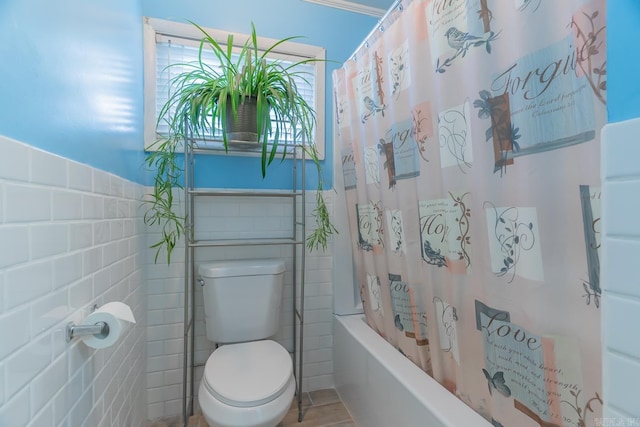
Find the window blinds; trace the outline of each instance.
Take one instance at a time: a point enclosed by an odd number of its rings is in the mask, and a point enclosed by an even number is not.
[[[156,40],[156,117],[172,93],[171,80],[186,68],[172,64],[190,63],[196,63],[198,60],[200,41],[191,39],[171,36],[157,35]],[[294,78],[299,92],[309,104],[316,109],[315,96],[316,84],[314,63],[297,65],[293,70],[304,72],[304,78],[299,76]],[[269,59],[279,61],[285,66],[307,58],[279,53],[273,53],[268,56]],[[210,65],[214,67],[220,63],[211,50],[203,49],[203,59]],[[158,123],[157,132],[164,135],[168,132],[168,123]],[[286,138],[293,142],[293,136],[290,131]],[[221,138],[220,134],[216,136]]]

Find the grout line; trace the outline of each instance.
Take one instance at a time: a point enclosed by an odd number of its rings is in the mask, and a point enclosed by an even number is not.
[[[350,418],[349,420],[341,421],[339,421],[335,423],[329,424],[325,424],[319,427],[326,427],[339,426],[345,423],[349,422],[354,426],[352,427],[357,427],[357,426],[353,420],[353,419]]]
[[[609,403],[610,408],[614,410],[620,414],[626,417],[631,420],[631,419],[635,420],[638,418],[632,417],[632,415],[621,409],[617,406],[613,404]],[[627,424],[630,425],[634,425],[632,424]]]
[[[606,349],[607,349],[609,354],[614,355],[618,357],[627,361],[632,362],[635,364],[640,364],[640,358],[638,358],[638,356],[625,353],[613,348],[607,346]]]
[[[604,288],[603,291],[604,295],[611,297],[614,297],[620,299],[627,300],[631,300],[636,302],[640,302],[640,296],[625,292],[615,291]]]
[[[336,393],[340,401],[343,405],[346,411],[349,415],[351,421],[354,425],[354,427],[357,427],[357,425],[353,416],[353,415],[347,406],[348,405],[345,405],[340,394],[336,388]]]

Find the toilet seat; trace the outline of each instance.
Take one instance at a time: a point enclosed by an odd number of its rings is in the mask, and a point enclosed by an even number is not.
[[[203,384],[208,392],[218,400],[228,405],[238,407],[250,407],[262,405],[278,397],[287,387],[292,376],[292,361],[288,351],[279,344],[271,340],[256,341],[234,344],[223,345],[213,352],[206,363],[203,378]]]

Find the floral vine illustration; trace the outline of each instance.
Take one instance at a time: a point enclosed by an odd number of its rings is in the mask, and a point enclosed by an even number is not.
[[[374,101],[370,96],[364,96],[363,99],[364,106],[367,111],[361,115],[361,123],[365,123],[369,118],[378,113],[383,117],[386,106],[384,102],[383,78],[382,73],[382,59],[376,51],[374,54],[375,74],[376,82],[376,89],[378,102]]]
[[[451,109],[439,114],[439,132],[440,146],[447,149],[450,154],[454,157],[461,172],[466,174],[466,170],[471,168],[471,163],[466,158],[469,145],[467,139],[468,122],[463,108],[462,110],[455,109]]]
[[[593,301],[596,308],[600,308],[601,288],[597,284],[593,284],[586,280],[582,280],[582,285],[586,294],[583,294],[583,298],[586,298],[586,305],[590,305],[593,297]]]
[[[575,29],[577,41],[576,51],[577,55],[577,64],[586,77],[593,92],[597,98],[601,103],[606,105],[605,92],[607,87],[606,78],[606,67],[607,63],[606,59],[602,60],[599,64],[594,64],[595,58],[604,47],[604,37],[601,37],[606,28],[605,24],[597,29],[594,21],[599,15],[599,11],[594,11],[591,15],[583,13],[589,22],[586,29],[581,28],[574,16],[569,26]]]
[[[367,285],[369,289],[370,295],[374,298],[370,303],[371,308],[375,312],[381,312],[382,310],[381,289],[381,285],[380,280],[378,276],[369,276]]]
[[[438,267],[443,267],[447,265],[444,255],[442,255],[440,250],[435,251],[431,246],[430,242],[425,239],[423,245],[423,254],[422,258],[427,264],[434,265]]]
[[[412,111],[413,132],[419,155],[424,161],[429,162],[425,155],[426,150],[425,146],[428,141],[429,137],[424,134],[423,127],[423,123],[428,119],[424,117],[421,117],[423,110],[417,109]]]
[[[500,151],[500,159],[496,163],[494,169],[494,173],[499,169],[501,173],[501,177],[506,173],[507,167],[512,161],[509,157],[509,152],[518,152],[520,149],[520,147],[517,140],[522,136],[519,133],[519,127],[516,127],[515,124],[511,123],[510,130],[510,135],[507,139],[509,146],[509,148]]]
[[[428,321],[426,313],[420,313],[418,316],[418,324],[426,329],[428,326]],[[455,307],[454,309],[454,315],[455,313]]]
[[[568,405],[575,411],[579,418],[576,427],[586,427],[586,422],[585,418],[588,412],[595,413],[591,405],[593,402],[597,402],[601,405],[603,404],[603,400],[596,391],[595,397],[588,399],[583,407],[579,403],[579,396],[582,390],[574,391],[575,390],[570,390],[571,395],[574,396],[575,403],[570,402],[563,400],[560,402]]]
[[[359,249],[369,252],[373,250],[373,247],[371,243],[365,240],[361,237],[359,239],[358,245]]]
[[[533,8],[532,13],[535,13],[538,9],[541,4],[542,0],[524,0],[522,4],[518,9],[521,12],[528,8],[530,6]],[[535,6],[531,6],[534,5],[535,3]]]
[[[512,151],[517,152],[521,149],[519,145],[518,140],[521,136],[519,133],[519,128],[515,126],[515,125],[512,121],[511,126],[511,137]]]
[[[384,117],[384,111],[387,107],[384,103],[384,90],[382,86],[384,79],[382,76],[382,59],[376,51],[373,56],[373,61],[376,68],[375,72],[376,80],[376,89],[378,96],[378,103],[368,96],[363,98],[365,108],[368,111],[360,116],[360,120],[363,124],[372,116],[379,113]]]
[[[381,104],[384,105],[384,101],[385,95],[383,87],[384,78],[383,77],[383,72],[382,68],[383,62],[382,58],[379,56],[377,50],[374,54],[374,60],[375,64],[376,74],[377,94]]]
[[[379,158],[378,154],[375,149],[370,149],[367,147],[364,154],[363,165],[366,177],[366,182],[375,183],[376,187],[379,187],[379,183],[380,179],[379,174]],[[386,163],[385,166],[386,169]]]
[[[490,206],[493,210],[495,214],[494,231],[494,236],[498,242],[500,251],[503,257],[503,265],[500,270],[496,275],[500,277],[504,276],[511,272],[511,277],[509,284],[514,280],[518,263],[523,252],[530,250],[535,246],[535,236],[533,232],[533,223],[529,222],[528,224],[519,221],[519,210],[515,207],[510,207],[506,208],[500,212],[492,203],[488,201],[484,203],[484,207]]]
[[[402,250],[403,244],[402,236],[403,234],[402,219],[400,215],[400,211],[396,210],[390,212],[390,232],[393,237],[392,242],[395,246],[392,252],[398,252]]]
[[[512,160],[509,156],[509,152],[516,152],[520,151],[520,146],[518,141],[521,137],[520,128],[511,122],[510,113],[508,109],[508,100],[503,99],[506,95],[492,97],[489,91],[482,89],[479,93],[480,98],[475,100],[473,106],[478,109],[478,117],[481,119],[491,118],[492,124],[485,132],[485,137],[486,141],[494,140],[494,153],[495,159],[494,172],[500,171],[502,176],[506,171],[506,167],[510,164],[512,164]]]
[[[491,11],[488,7],[487,0],[480,0],[480,10],[477,11],[479,19],[483,20],[483,28],[485,33],[489,32],[491,31],[490,24],[493,18],[493,15]]]
[[[380,206],[381,202],[376,203],[371,203],[370,205],[375,215],[372,215],[372,211],[367,209],[364,213],[358,213],[359,236],[358,247],[362,250],[369,251],[373,251],[373,244],[385,246],[382,237],[384,231],[382,221],[382,210]],[[374,242],[370,241],[363,236],[363,234],[369,238],[375,238]]]
[[[501,31],[497,33],[490,31],[481,36],[476,36],[460,30],[455,27],[451,27],[446,31],[445,35],[448,45],[456,51],[451,57],[447,58],[441,63],[439,57],[436,63],[436,72],[441,73],[445,73],[447,68],[451,66],[454,60],[459,57],[464,58],[468,52],[473,47],[480,47],[484,45],[487,53],[491,54],[492,49],[491,44],[493,41],[497,40]]]
[[[455,323],[458,319],[456,308],[451,305],[446,303],[440,297],[434,297],[433,301],[436,306],[440,308],[441,314],[439,321],[446,336],[448,346],[447,348],[441,347],[442,351],[447,352],[451,352],[457,339],[455,327]]]
[[[475,108],[479,108],[478,114],[479,119],[486,119],[491,117],[491,105],[489,102],[491,95],[489,91],[485,90],[481,90],[479,93],[480,99],[476,99],[473,104]],[[486,132],[486,140],[488,141],[491,137],[491,127]]]
[[[336,118],[336,122],[338,130],[339,131],[340,131],[342,123],[343,123],[345,111],[344,112],[344,107],[345,103],[344,100],[338,98],[337,94],[335,97]]]
[[[385,160],[383,164],[383,168],[387,170],[388,174],[389,184],[390,189],[394,188],[396,183],[395,172],[395,160],[393,146],[393,142],[386,142],[382,137],[377,145],[378,152],[381,156],[385,156]]]
[[[450,191],[449,194],[454,202],[453,207],[457,207],[460,214],[455,220],[458,226],[459,234],[455,239],[460,242],[460,250],[458,253],[460,257],[460,260],[465,260],[465,266],[468,268],[471,264],[470,257],[466,249],[471,243],[469,234],[470,226],[469,219],[471,216],[471,209],[468,208],[464,200],[470,193],[469,192],[465,193],[460,196],[454,196]]]
[[[406,73],[408,61],[408,50],[405,48],[400,48],[389,56],[391,78],[393,82],[392,87],[392,96],[396,99],[399,95],[402,84],[406,77]]]
[[[367,285],[361,284],[359,287],[360,296],[362,307],[366,309],[368,307],[365,296],[366,292],[365,287]],[[379,328],[376,322],[371,322],[370,327],[376,331],[379,335],[386,339],[388,339],[384,331]],[[384,313],[383,307],[380,304],[379,309],[374,309],[374,313],[379,315],[383,315]]]

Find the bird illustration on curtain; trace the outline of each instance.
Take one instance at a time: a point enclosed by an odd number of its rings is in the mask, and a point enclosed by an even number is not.
[[[455,27],[450,27],[445,34],[447,38],[448,45],[452,48],[458,51],[464,49],[468,41],[472,41],[479,40],[482,38],[477,36],[472,35],[467,32],[463,32]]]

